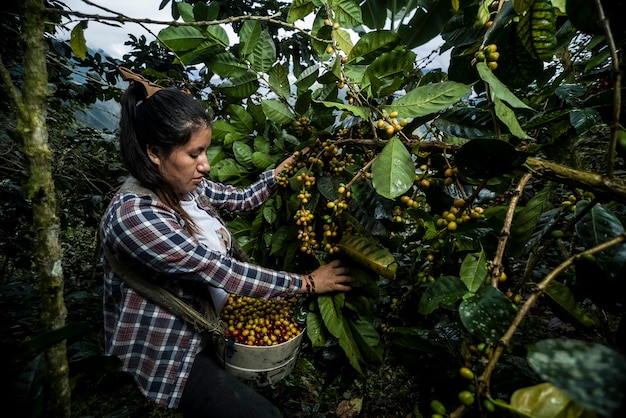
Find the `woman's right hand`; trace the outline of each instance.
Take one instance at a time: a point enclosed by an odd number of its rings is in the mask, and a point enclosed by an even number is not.
[[[348,269],[338,260],[334,260],[329,263],[319,267],[308,276],[312,276],[312,280],[313,284],[310,285],[310,289],[311,293],[320,294],[336,291],[349,291],[351,288],[350,283],[353,279],[349,274]],[[307,276],[303,277],[302,293],[307,293]]]

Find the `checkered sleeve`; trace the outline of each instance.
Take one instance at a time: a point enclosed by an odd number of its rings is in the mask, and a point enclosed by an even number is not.
[[[298,274],[272,270],[237,260],[214,251],[200,244],[197,239],[188,233],[184,227],[184,221],[170,208],[150,198],[127,194],[119,197],[117,213],[105,224],[110,230],[110,234],[105,231],[106,235],[115,239],[112,245],[115,251],[141,263],[155,271],[167,273],[183,280],[190,280],[207,283],[233,293],[262,298],[285,298],[295,295],[301,287],[301,278]],[[237,190],[224,186],[213,186],[212,199],[215,195],[220,206],[233,210],[258,206],[265,198],[270,186],[265,178],[245,190]]]

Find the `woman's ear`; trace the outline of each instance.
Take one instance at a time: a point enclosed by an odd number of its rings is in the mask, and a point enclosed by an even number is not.
[[[150,145],[146,146],[147,154],[149,158],[155,165],[159,166],[160,164],[160,159],[158,155]]]

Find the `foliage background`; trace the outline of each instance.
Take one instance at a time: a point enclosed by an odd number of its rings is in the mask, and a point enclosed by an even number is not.
[[[118,99],[116,67],[122,64],[164,84],[187,89],[216,112],[211,177],[234,184],[244,184],[294,150],[310,145],[314,160],[304,159],[285,178],[285,187],[257,213],[229,218],[231,228],[257,263],[303,272],[336,255],[352,265],[358,282],[347,297],[324,297],[307,304],[309,339],[296,372],[274,388],[260,390],[278,404],[287,416],[430,416],[432,399],[442,401],[451,416],[489,414],[484,398],[505,400],[498,412],[557,417],[584,404],[587,414],[618,416],[623,413],[625,338],[621,286],[626,258],[623,243],[596,255],[582,253],[609,239],[624,235],[624,132],[621,126],[619,59],[625,36],[610,19],[613,44],[602,27],[583,17],[595,14],[593,1],[486,1],[356,2],[352,1],[238,2],[162,2],[188,25],[163,28],[157,44],[129,36],[132,52],[119,61],[82,49],[88,26],[75,24],[71,44],[48,37],[50,98],[48,120],[64,246],[65,298],[69,313],[66,327],[54,333],[41,333],[37,274],[32,257],[33,237],[30,202],[23,190],[25,161],[14,133],[14,111],[7,97],[2,99],[1,268],[2,338],[10,366],[3,392],[23,407],[24,415],[44,415],[43,350],[58,339],[67,339],[74,400],[73,415],[175,416],[142,400],[113,359],[102,357],[100,297],[101,276],[97,232],[101,212],[125,174],[117,161],[115,133],[97,128],[74,113],[99,100]],[[20,10],[16,1],[5,3],[1,59],[21,88]],[[423,72],[424,59],[413,50],[441,34],[452,57],[448,70]],[[96,18],[65,10],[54,0],[50,21],[59,24],[61,15],[70,16],[73,23]],[[313,231],[321,242],[326,226],[337,235],[328,248],[297,237]],[[547,410],[548,401],[515,396],[526,388],[527,393],[559,399],[560,411]],[[314,18],[311,32],[281,32],[308,16]],[[547,288],[538,285],[564,261],[570,263]],[[621,2],[601,2],[608,17],[619,15]],[[240,41],[231,44],[218,24],[232,26]],[[525,315],[510,337],[503,337],[520,310]],[[540,384],[547,381],[568,393],[564,399]],[[479,401],[466,405],[457,395],[468,390]],[[499,56],[492,60],[483,48],[496,43]],[[476,376],[470,382],[458,373],[463,365]],[[360,34],[355,46],[348,41],[347,28]],[[315,179],[310,187],[297,177],[303,172]],[[76,83],[75,71],[88,75],[86,82]],[[454,207],[468,218],[448,216]],[[577,390],[593,383],[598,392]],[[558,164],[544,171],[541,160]],[[315,215],[297,225],[307,211]],[[352,194],[338,193],[342,184]]]

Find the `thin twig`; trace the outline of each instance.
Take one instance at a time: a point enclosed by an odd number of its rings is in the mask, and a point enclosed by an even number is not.
[[[614,172],[616,148],[619,130],[619,120],[621,109],[621,74],[616,46],[613,38],[609,22],[606,17],[600,0],[594,0],[598,14],[598,21],[604,32],[605,38],[610,52],[612,65],[612,74],[614,79],[613,92],[613,111],[610,126],[610,140],[607,161],[607,167],[606,176],[610,179],[614,178]]]
[[[496,288],[502,271],[502,261],[504,254],[515,212],[515,209],[524,189],[526,184],[532,176],[529,172],[523,175],[512,196],[500,235],[496,252],[496,254],[492,262],[491,285]]]

